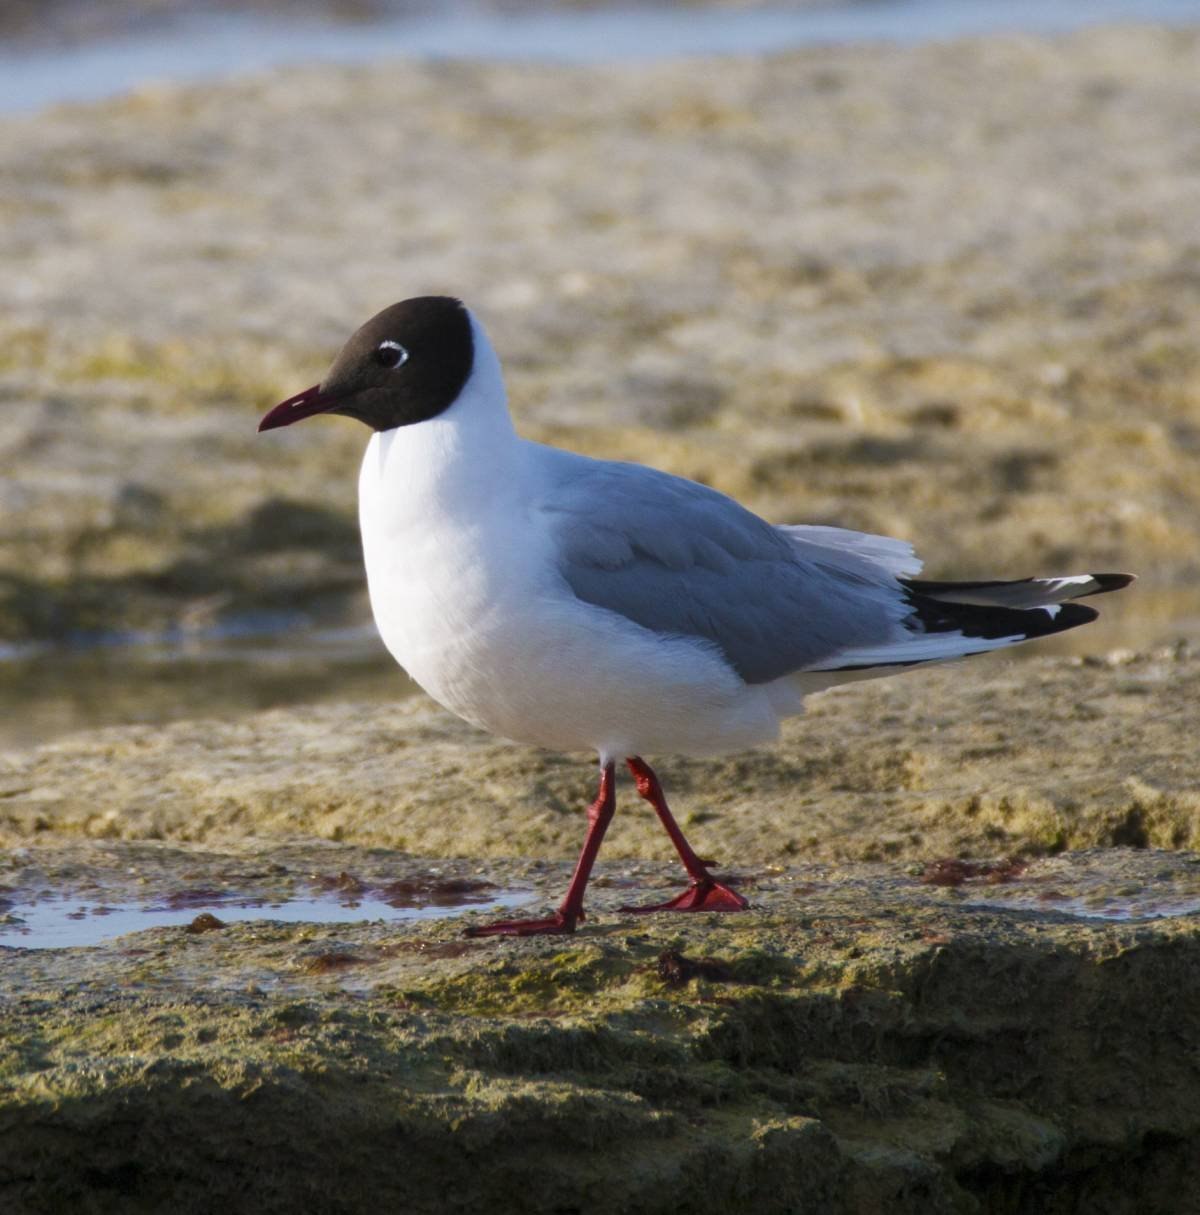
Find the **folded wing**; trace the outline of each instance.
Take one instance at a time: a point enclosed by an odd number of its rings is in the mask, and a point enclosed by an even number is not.
[[[561,575],[578,599],[661,634],[693,638],[716,649],[748,684],[762,684],[803,672],[858,671],[942,660],[996,648],[1070,628],[1096,618],[1093,609],[1064,601],[1128,584],[1125,574],[1000,582],[949,583],[913,580],[921,564],[904,541],[827,527],[775,527],[711,488],[644,467],[557,453],[553,477],[541,506],[556,540]]]

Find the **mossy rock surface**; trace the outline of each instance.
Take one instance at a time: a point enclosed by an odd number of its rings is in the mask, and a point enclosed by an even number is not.
[[[28,949],[8,931],[0,1012],[0,1208],[17,1211],[316,1210],[691,1212],[706,1204],[771,1212],[1185,1211],[1200,1161],[1200,866],[1194,854],[1196,661],[1180,650],[1094,662],[1046,659],[924,672],[820,697],[777,747],[714,763],[661,765],[688,833],[753,902],[745,914],[635,917],[621,906],[660,901],[682,881],[653,819],[623,784],[618,816],[588,893],[588,917],[574,938],[466,940],[463,919],[537,913],[560,900],[583,829],[592,762],[513,747],[479,735],[420,698],[387,710],[359,704],[269,712],[241,720],[99,730],[5,758],[0,823],[9,847],[0,878],[10,917],[51,891],[90,907],[261,907],[259,921],[152,928],[92,948]],[[271,907],[316,893],[346,901],[383,896],[436,917],[402,923],[291,924],[272,920]]]
[[[766,1211],[1168,1211],[1200,1181],[1200,1072],[1190,1046],[1200,1032],[1200,916],[1129,922],[1062,913],[1060,900],[1122,889],[1129,913],[1148,910],[1130,891],[1173,882],[1200,894],[1200,868],[1190,856],[1112,851],[1057,858],[1050,875],[1034,867],[1002,888],[1015,896],[1052,887],[1057,899],[1015,908],[982,880],[946,888],[855,866],[829,876],[796,868],[759,885],[751,913],[634,919],[612,910],[628,889],[598,891],[593,916],[575,938],[467,941],[454,919],[409,926],[242,923],[202,932],[154,928],[88,949],[8,952],[0,1019],[0,1197],[6,1211],[363,1211],[691,1212],[709,1204]],[[94,844],[40,852],[38,881],[88,872],[110,899],[137,874],[157,889],[221,872],[245,887],[339,866],[366,876],[413,862],[340,844],[222,855],[149,844]],[[504,874],[547,898],[564,873],[525,868]]]

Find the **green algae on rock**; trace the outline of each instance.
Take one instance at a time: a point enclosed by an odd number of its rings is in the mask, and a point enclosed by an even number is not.
[[[1200,1182],[1200,1074],[1186,1052],[1200,1029],[1200,866],[1187,847],[1196,821],[1193,710],[1200,662],[1179,650],[1088,663],[1061,659],[927,672],[821,697],[779,747],[671,772],[703,847],[733,861],[754,910],[740,915],[634,918],[613,913],[631,894],[678,881],[664,851],[653,825],[627,807],[589,895],[589,918],[576,938],[468,942],[453,918],[414,925],[253,923],[150,929],[89,949],[4,949],[0,1015],[0,1206],[40,1213],[87,1201],[95,1211],[357,1211],[380,1204],[417,1213],[492,1209],[681,1212],[705,1200],[775,1212],[1071,1210],[1095,1202],[1116,1213],[1161,1209]],[[491,741],[419,699],[387,710],[353,704],[271,712],[240,721],[107,729],[4,758],[0,819],[10,850],[0,867],[0,896],[15,906],[32,890],[79,890],[99,904],[217,890],[281,897],[313,883],[351,892],[439,879],[528,890],[531,902],[553,901],[577,843],[581,764]],[[1024,858],[974,866],[946,858]]]
[[[91,950],[8,950],[0,1012],[0,1199],[8,1211],[48,1212],[84,1203],[93,1211],[255,1211],[392,1209],[435,1214],[487,1210],[671,1213],[715,1203],[764,1211],[994,1212],[1075,1209],[1094,1200],[1113,1213],[1166,1209],[1200,1180],[1200,1075],[1184,1047],[1200,1033],[1200,917],[1123,922],[989,908],[911,879],[905,887],[853,866],[842,884],[816,885],[801,871],[761,891],[761,909],[738,916],[657,917],[630,923],[609,914],[623,892],[605,892],[589,929],[572,940],[463,941],[450,920],[420,926],[243,924],[191,936],[184,928],[148,930]],[[217,857],[155,845],[83,845],[69,862],[82,874],[93,851],[111,880],[140,865],[163,881],[212,864],[262,872],[263,857]],[[1159,877],[1198,888],[1194,859],[1111,850],[1082,859],[1089,880],[1117,888]],[[325,844],[287,853],[290,867],[387,865],[387,856]],[[1070,859],[1064,857],[1054,886],[1073,893]],[[543,874],[544,894],[561,878]]]

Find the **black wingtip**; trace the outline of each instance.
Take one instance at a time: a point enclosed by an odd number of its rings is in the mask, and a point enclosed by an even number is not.
[[[958,632],[965,637],[995,640],[1011,637],[1029,640],[1061,632],[1089,623],[1098,618],[1099,612],[1090,606],[1073,602],[1026,608],[949,603],[909,591],[907,598],[913,610],[912,617],[920,630],[927,633]]]
[[[1098,588],[1092,594],[1104,593],[1121,589],[1137,581],[1137,575],[1125,573],[1091,573],[1091,578],[1098,584]]]
[[[1030,614],[1040,611],[1048,616],[1048,626],[1042,631],[1030,631],[1027,636],[1032,637],[1049,635],[1092,622],[1100,617],[1100,612],[1091,606],[1077,603],[1062,604],[1059,611],[1052,619],[1046,609],[1025,609]]]
[[[1100,614],[1098,610],[1086,604],[1072,602],[1048,607],[1016,610],[1012,623],[1019,624],[1026,638],[1030,640],[1055,634],[1089,623],[1097,619]]]

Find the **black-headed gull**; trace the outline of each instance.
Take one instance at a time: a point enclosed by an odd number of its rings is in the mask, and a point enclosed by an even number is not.
[[[422,297],[395,304],[368,321],[345,344],[323,382],[279,404],[261,420],[260,431],[323,412],[354,417],[372,429],[359,479],[360,520],[371,605],[382,638],[394,658],[437,701],[469,722],[501,736],[558,750],[592,749],[599,753],[600,781],[582,851],[562,904],[549,918],[498,922],[471,930],[474,935],[568,933],[583,917],[584,890],[614,809],[615,762],[627,762],[640,795],[652,804],[691,878],[688,890],[666,903],[626,911],[733,911],[748,906],[742,895],[718,881],[684,839],[644,753],[708,756],[774,740],[782,718],[801,712],[804,695],[846,682],[994,649],[1086,624],[1097,612],[1069,600],[1126,586],[1132,576],[1115,574],[954,583],[915,580],[922,564],[904,541],[827,527],[771,525],[714,489],[640,465],[593,459],[522,439],[511,422],[498,358],[477,318],[452,297]]]

